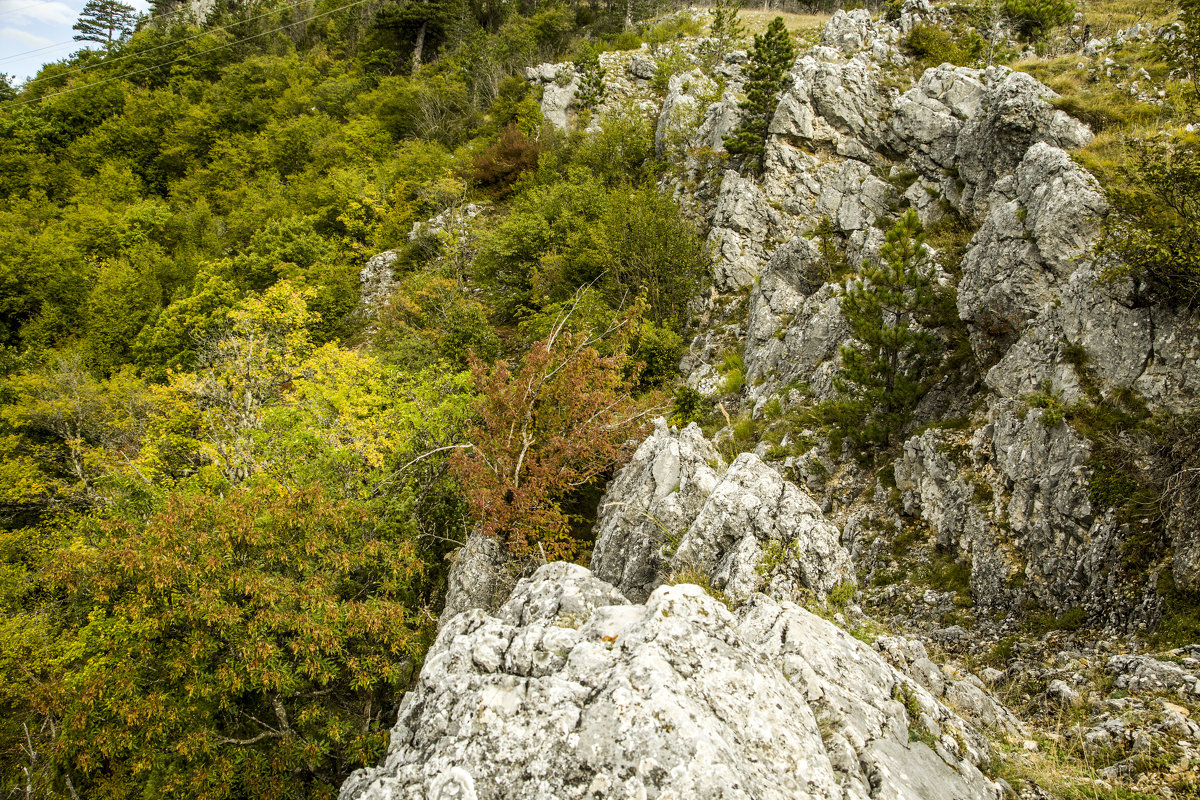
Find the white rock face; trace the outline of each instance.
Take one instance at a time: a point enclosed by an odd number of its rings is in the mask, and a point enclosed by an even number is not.
[[[386,250],[370,258],[360,272],[360,307],[366,316],[374,316],[390,298],[396,287],[393,271],[393,266],[399,257],[395,251]]]
[[[719,289],[730,290],[751,285],[769,254],[778,242],[780,229],[785,225],[782,216],[771,206],[762,190],[749,178],[729,169],[722,181],[710,232],[708,238],[708,244],[715,256],[714,281]]]
[[[840,296],[837,286],[824,283],[820,256],[816,245],[804,236],[798,236],[773,253],[751,295],[744,360],[752,397],[765,396],[793,379],[807,382],[819,398],[832,396],[832,378],[836,370],[840,346],[852,336],[840,312]]]
[[[848,553],[840,546],[838,529],[825,520],[815,502],[804,491],[784,480],[752,453],[741,454],[728,468],[695,424],[676,434],[660,418],[653,435],[642,444],[629,464],[615,478],[601,503],[592,566],[597,576],[614,584],[628,598],[641,601],[673,573],[695,570],[705,575],[732,600],[741,602],[757,591],[766,591],[776,597],[790,597],[802,589],[822,597],[840,583],[854,580]]]
[[[1061,613],[1074,606],[1082,607],[1095,618],[1119,622],[1133,613],[1128,599],[1116,591],[1110,565],[1121,557],[1121,531],[1112,516],[1090,505],[1089,492],[1091,444],[1066,423],[1046,425],[1043,409],[1028,409],[1021,401],[995,401],[986,425],[974,432],[959,458],[952,458],[936,430],[908,440],[894,470],[906,512],[922,516],[937,534],[939,545],[971,562],[972,597],[980,607],[1012,608],[1029,599]]]
[[[906,92],[897,99],[890,125],[892,133],[909,152],[909,160],[921,174],[941,178],[937,171],[954,169],[957,138],[966,120],[978,114],[985,96],[985,87],[981,80],[979,70],[945,64],[925,71],[914,88]]]
[[[341,788],[340,800],[415,800],[425,798],[568,800],[579,798],[739,798],[762,800],[861,800],[883,797],[905,800],[998,800],[1002,792],[976,767],[990,755],[979,734],[871,648],[797,606],[757,595],[735,615],[696,586],[661,587],[642,605],[629,605],[613,588],[579,566],[555,562],[520,583],[498,616],[472,611],[453,618],[440,633],[415,688],[405,696],[384,765],[355,773]]]
[[[959,315],[970,326],[974,350],[985,360],[994,360],[1008,349],[1043,308],[1060,294],[1061,288],[1088,253],[1106,207],[1095,179],[1072,161],[1065,151],[1039,142],[1028,149],[1014,173],[995,183],[984,222],[961,264],[963,276],[959,286]]]
[[[1046,102],[1057,95],[1028,74],[993,66],[981,74],[982,81],[988,88],[981,101],[980,112],[969,119],[959,133],[955,147],[955,155],[959,177],[964,185],[960,206],[965,212],[978,217],[986,213],[990,192],[1000,178],[1013,172],[1033,145],[1040,142],[1064,149],[1076,149],[1089,143],[1093,137],[1087,126]]]
[[[894,46],[899,37],[899,32],[890,25],[874,23],[870,12],[864,9],[856,9],[851,11],[837,10],[823,29],[821,40],[821,46],[833,48],[848,55],[864,50],[870,50],[878,56],[888,56],[895,50]]]

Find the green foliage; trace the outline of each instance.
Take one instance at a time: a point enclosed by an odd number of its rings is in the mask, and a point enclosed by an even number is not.
[[[917,402],[926,393],[942,359],[944,346],[936,331],[956,319],[952,294],[934,282],[928,261],[924,234],[915,212],[909,210],[888,233],[879,267],[864,262],[864,276],[843,296],[841,312],[856,340],[841,349],[842,364],[834,383],[843,400],[829,408],[836,421],[856,445],[879,444],[886,448],[908,425]]]
[[[1131,141],[1132,155],[1126,171],[1128,186],[1110,184],[1105,193],[1113,210],[1105,220],[1102,235],[1095,252],[1108,260],[1103,276],[1110,280],[1132,280],[1138,298],[1146,302],[1187,309],[1200,305],[1200,139],[1184,135],[1167,139]]]
[[[649,82],[651,88],[660,94],[666,94],[670,80],[674,75],[689,70],[692,66],[692,62],[687,52],[677,49],[673,49],[668,52],[660,55],[656,62],[655,71]]]
[[[829,602],[834,608],[843,609],[852,601],[856,593],[857,588],[853,581],[846,580],[839,583],[830,590],[829,597]]]
[[[812,238],[816,239],[820,262],[819,274],[815,277],[823,283],[836,280],[844,275],[850,269],[844,254],[840,248],[837,236],[837,231],[828,215],[824,215],[819,221],[812,233]]]
[[[1040,635],[1052,631],[1060,630],[1065,631],[1076,631],[1084,627],[1088,620],[1087,612],[1081,607],[1076,606],[1068,609],[1060,615],[1056,615],[1049,611],[1033,609],[1027,612],[1025,621],[1026,627],[1031,631]]]
[[[1046,428],[1052,428],[1063,422],[1067,415],[1068,409],[1056,392],[1051,391],[1049,387],[1045,386],[1028,397],[1026,401],[1030,407],[1042,409],[1040,421]]]
[[[604,98],[605,92],[604,71],[600,64],[598,49],[588,47],[574,62],[575,71],[580,75],[575,101],[580,108],[591,109],[599,104]]]
[[[958,65],[970,65],[978,61],[984,52],[986,43],[976,30],[970,28],[959,36],[938,25],[929,23],[921,23],[913,27],[902,43],[904,49],[912,56],[928,66],[936,66],[946,62]]]
[[[1036,41],[1045,37],[1050,29],[1066,23],[1073,18],[1076,8],[1073,0],[1004,0],[1002,10],[1019,35],[1026,41]]]
[[[50,750],[57,788],[70,779],[76,790],[90,796],[124,796],[152,786],[157,794],[208,798],[332,796],[339,781],[355,766],[373,763],[383,751],[398,691],[411,679],[432,629],[416,603],[424,567],[412,545],[383,528],[366,507],[328,500],[317,490],[279,497],[262,492],[237,492],[226,500],[176,497],[143,527],[117,521],[101,524],[92,547],[67,555],[54,571],[56,585],[70,597],[68,640],[63,642],[63,674],[53,687],[48,710],[62,720]]]
[[[688,300],[697,294],[708,274],[709,259],[696,227],[684,217],[677,203],[657,187],[648,186],[640,187],[618,186],[611,193],[607,212],[599,220],[605,262],[608,266],[603,283],[614,303],[628,293],[647,302],[649,317],[658,325],[674,328],[682,325]]]
[[[587,170],[570,170],[567,181],[532,186],[517,198],[509,215],[482,239],[479,261],[485,276],[496,282],[509,295],[514,312],[521,306],[535,308],[571,298],[578,287],[596,284],[613,308],[636,298],[646,303],[648,317],[657,325],[674,329],[682,323],[686,301],[697,292],[706,273],[707,258],[696,228],[682,216],[676,203],[656,187],[620,185],[608,189]]]
[[[685,426],[692,422],[698,422],[710,413],[712,406],[712,402],[698,391],[684,384],[676,388],[673,399],[673,409],[670,420],[673,425]]]
[[[685,349],[683,338],[673,330],[646,321],[638,328],[632,348],[632,356],[643,365],[640,371],[640,387],[645,388],[660,387],[670,382],[679,375],[679,363]]]
[[[776,16],[763,34],[755,35],[745,72],[744,90],[747,96],[739,105],[740,117],[738,125],[725,140],[725,147],[732,155],[743,157],[743,163],[755,172],[761,172],[764,165],[767,132],[777,105],[779,94],[786,88],[788,72],[795,57],[795,50],[782,18]]]
[[[1179,19],[1182,29],[1166,46],[1167,56],[1170,62],[1190,76],[1195,100],[1200,103],[1200,0],[1180,0],[1179,4],[1180,10]]]
[[[942,591],[952,591],[969,603],[971,596],[971,563],[957,559],[954,555],[939,550],[932,555],[928,563],[921,569],[922,577],[933,587]]]

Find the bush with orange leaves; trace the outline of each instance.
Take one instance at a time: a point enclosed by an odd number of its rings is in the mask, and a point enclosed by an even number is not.
[[[571,537],[568,517],[560,505],[565,496],[619,464],[631,452],[633,435],[657,409],[654,396],[637,403],[631,394],[639,369],[618,346],[612,356],[601,356],[594,345],[625,326],[617,322],[602,333],[567,333],[563,316],[546,338],[535,343],[516,366],[500,360],[492,368],[472,355],[470,366],[478,395],[475,405],[476,417],[468,431],[470,446],[457,452],[452,462],[480,532],[503,538],[513,555],[541,554],[549,560],[576,557],[580,544]]]

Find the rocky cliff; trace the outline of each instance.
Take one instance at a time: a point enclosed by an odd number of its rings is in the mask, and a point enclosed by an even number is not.
[[[1055,106],[1056,94],[1023,71],[941,64],[905,83],[895,77],[913,66],[899,44],[918,24],[943,25],[946,12],[909,0],[891,23],[861,11],[834,13],[816,45],[799,54],[771,123],[762,175],[712,167],[736,118],[744,51],[704,72],[695,42],[676,46],[692,60],[658,99],[648,88],[657,66],[651,52],[603,55],[610,105],[633,100],[656,117],[656,148],[679,161],[670,186],[705,226],[713,259],[712,288],[692,303],[693,340],[680,366],[686,385],[718,402],[724,419],[708,429],[659,421],[600,502],[591,570],[564,564],[543,565],[503,599],[515,576],[497,579],[495,542],[475,541],[459,555],[441,631],[416,687],[405,696],[385,764],[356,774],[342,789],[342,799],[620,797],[998,798],[1013,791],[993,769],[1006,758],[1042,765],[1036,727],[1052,715],[1075,715],[1073,752],[1109,761],[1100,782],[1135,774],[1152,752],[1191,771],[1189,704],[1200,689],[1200,664],[1186,648],[1156,658],[1123,654],[1164,616],[1163,574],[1193,576],[1199,548],[1186,537],[1128,569],[1139,528],[1095,486],[1098,450],[1114,443],[1063,414],[1133,397],[1144,414],[1193,408],[1200,374],[1200,327],[1192,314],[1131,301],[1132,286],[1108,279],[1094,243],[1106,208],[1103,190],[1071,153],[1093,141],[1088,127]],[[840,308],[850,279],[830,265],[831,250],[850,271],[879,259],[886,231],[903,208],[913,208],[927,227],[960,232],[931,247],[937,283],[955,290],[966,355],[921,400],[914,421],[888,462],[868,469],[805,411],[834,398],[843,349],[853,338]],[[530,69],[547,120],[565,129],[575,124],[577,76],[565,66]],[[745,379],[730,392],[722,363],[733,354]],[[908,638],[882,636],[854,600]],[[1022,708],[1021,721],[988,691],[995,687]],[[741,443],[730,413],[761,436]]]
[[[754,594],[735,613],[694,585],[660,586],[641,604],[634,604],[582,567],[554,562],[521,582],[496,617],[477,610],[455,616],[440,634],[416,687],[405,696],[385,764],[356,774],[342,787],[341,800],[382,800],[386,798],[609,798],[613,797],[838,798],[1001,798],[1001,787],[978,770],[992,757],[987,739],[921,685],[891,665],[880,652],[794,604]],[[985,706],[991,702],[969,683],[964,691]]]

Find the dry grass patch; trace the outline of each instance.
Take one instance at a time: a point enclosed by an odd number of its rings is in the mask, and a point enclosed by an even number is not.
[[[1092,27],[1092,35],[1098,38],[1110,35],[1121,29],[1140,23],[1165,24],[1173,20],[1178,9],[1178,3],[1170,0],[1077,0],[1077,7],[1084,15],[1084,22]]]
[[[764,32],[771,21],[776,17],[782,17],[786,28],[791,35],[801,42],[817,41],[831,14],[800,14],[742,9],[739,14],[747,31],[748,36]]]

